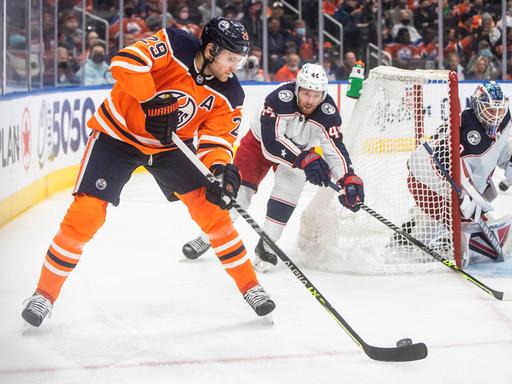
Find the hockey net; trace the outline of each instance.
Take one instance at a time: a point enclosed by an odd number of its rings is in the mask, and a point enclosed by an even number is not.
[[[433,144],[437,156],[455,180],[459,181],[459,169],[453,165],[459,163],[459,147],[458,126],[460,106],[456,74],[447,71],[403,70],[391,67],[378,67],[370,71],[361,96],[356,103],[349,122],[343,125],[343,138],[351,157],[355,171],[364,181],[367,205],[448,259],[460,262],[459,248],[460,240],[460,219],[456,196],[420,144],[425,140]],[[301,262],[309,268],[326,271],[369,274],[421,272],[442,269],[441,263],[408,242],[363,210],[353,213],[339,205],[336,193],[331,188],[321,188],[301,216],[298,245]]]

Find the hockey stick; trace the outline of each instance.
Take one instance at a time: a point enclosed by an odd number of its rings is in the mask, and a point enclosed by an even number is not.
[[[428,352],[426,345],[423,343],[412,343],[401,346],[386,348],[373,346],[366,343],[331,305],[327,300],[293,262],[272,240],[252,218],[238,203],[234,202],[233,206],[238,212],[279,257],[283,262],[313,296],[322,306],[338,323],[359,347],[363,349],[367,356],[374,360],[383,361],[396,362],[411,361],[423,359],[427,356]],[[178,147],[206,178],[210,183],[216,180],[210,171],[184,143],[174,132],[173,134],[173,141]]]
[[[398,234],[404,237],[410,242],[452,270],[461,274],[464,278],[494,297],[499,300],[506,301],[512,301],[512,293],[498,291],[491,288],[457,266],[456,264],[445,258],[437,252],[415,238],[405,231],[400,228],[366,205],[362,203],[358,205],[369,214]],[[331,182],[328,185],[337,192],[341,192],[341,187]]]
[[[496,261],[504,261],[504,256],[502,247],[498,239],[485,222],[480,216],[477,222],[478,225],[482,231],[483,234],[488,243],[494,248],[497,253]],[[436,165],[439,170],[450,184],[457,194],[460,201],[463,195],[462,188],[458,185],[445,168],[434,153],[428,142],[424,141],[423,146],[428,153],[434,161]]]

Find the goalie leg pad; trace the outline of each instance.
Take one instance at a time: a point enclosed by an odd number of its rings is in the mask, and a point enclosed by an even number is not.
[[[463,251],[469,252],[471,259],[474,260],[482,257],[483,256],[498,262],[502,262],[509,257],[509,252],[504,251],[504,258],[499,257],[499,256],[491,245],[485,238],[478,224],[474,223],[462,223],[462,230],[463,234],[462,239],[463,242],[462,247]],[[501,219],[487,222],[489,228],[495,235],[499,241],[501,246],[503,247],[507,241],[510,233],[510,229],[512,222],[512,216],[508,215]]]

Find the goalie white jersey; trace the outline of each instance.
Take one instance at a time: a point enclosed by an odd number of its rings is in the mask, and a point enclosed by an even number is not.
[[[251,125],[251,129],[254,135],[262,144],[263,153],[266,158],[273,162],[292,166],[297,156],[304,150],[317,146],[321,147],[323,157],[329,165],[332,177],[335,181],[344,176],[347,171],[352,170],[350,159],[345,146],[342,141],[341,119],[338,109],[333,100],[328,94],[311,115],[305,116],[299,110],[295,93],[295,82],[290,82],[279,87],[268,95],[263,104],[255,115]]]
[[[493,191],[492,176],[496,167],[505,168],[512,155],[512,140],[510,136],[512,128],[510,112],[509,111],[501,123],[495,139],[489,137],[471,109],[467,108],[461,114],[460,140],[461,160],[461,177],[467,178],[481,195],[488,195],[484,193],[490,186]],[[436,191],[441,190],[440,186],[432,183],[444,183],[441,177],[432,177],[425,172],[425,164],[429,163],[432,168],[432,172],[437,173],[436,166],[423,146],[419,146],[408,162],[409,171],[415,176],[418,181]],[[437,149],[443,147],[444,134],[442,126],[431,142],[431,146],[441,162],[445,159],[437,153]],[[485,196],[489,202],[493,199]]]

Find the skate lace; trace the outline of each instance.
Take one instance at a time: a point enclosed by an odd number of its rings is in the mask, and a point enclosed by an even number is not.
[[[36,294],[31,297],[27,299],[23,302],[27,309],[36,314],[42,318],[45,318],[46,316],[51,317],[52,307],[53,307],[51,302],[43,296],[39,294]]]
[[[208,249],[210,245],[211,244],[206,243],[201,237],[198,237],[190,242],[189,244],[197,253],[202,252]]]
[[[269,297],[262,287],[258,285],[250,289],[244,294],[244,299],[252,306],[250,307],[256,308],[261,304],[267,302]]]

